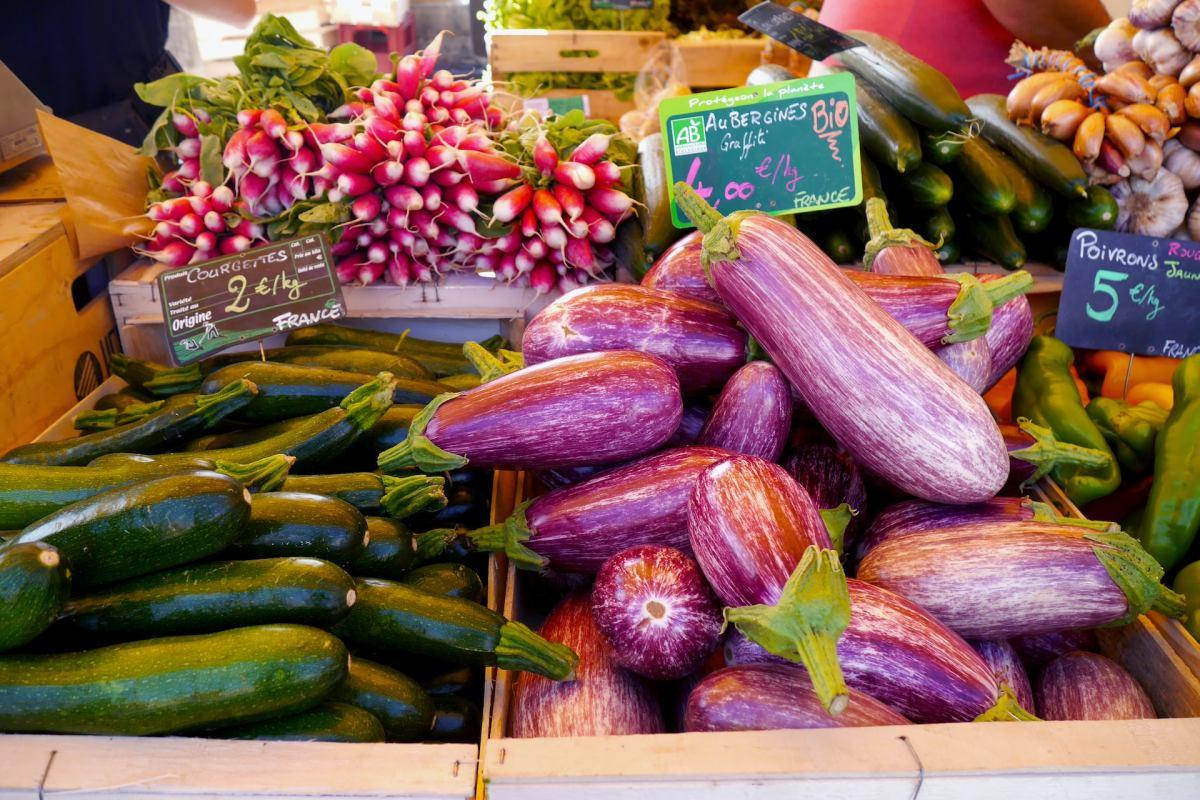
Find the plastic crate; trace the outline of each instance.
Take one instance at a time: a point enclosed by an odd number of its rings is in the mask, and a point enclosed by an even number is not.
[[[375,53],[379,71],[387,73],[392,71],[391,53],[408,54],[415,49],[414,28],[411,13],[397,26],[386,26],[351,24],[337,24],[337,39],[339,43],[353,42]]]

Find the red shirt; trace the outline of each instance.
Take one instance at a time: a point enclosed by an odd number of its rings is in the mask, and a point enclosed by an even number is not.
[[[1004,63],[1014,38],[991,14],[981,0],[825,0],[819,18],[821,23],[841,31],[856,29],[871,31],[894,40],[911,53],[945,73],[964,98],[983,92],[1007,93],[1010,87],[1008,76],[1013,70]]]

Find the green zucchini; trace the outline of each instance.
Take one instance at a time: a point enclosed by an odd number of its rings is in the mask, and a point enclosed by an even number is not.
[[[68,602],[60,615],[65,623],[88,633],[124,639],[204,633],[236,627],[287,622],[326,628],[347,615],[355,597],[353,580],[346,572],[329,562],[311,558],[292,557],[206,563],[169,570],[118,583]]]
[[[350,504],[364,514],[379,514],[383,508],[381,501],[385,493],[383,476],[377,473],[359,472],[324,475],[290,475],[283,484],[282,491],[324,495],[336,498]]]
[[[1016,196],[1009,173],[999,161],[996,150],[983,139],[976,137],[965,142],[961,152],[953,166],[955,172],[962,180],[959,185],[959,197],[981,213],[987,215],[1008,214],[1015,206]]]
[[[921,126],[936,131],[959,131],[970,121],[971,113],[948,78],[935,68],[913,56],[893,41],[870,32],[854,30],[846,33],[863,42],[867,46],[848,49],[838,54],[838,60],[857,76],[872,86],[901,114]]]
[[[356,577],[369,577],[391,579],[400,579],[412,566],[416,557],[416,553],[412,534],[406,526],[394,520],[378,517],[367,517],[368,535],[368,543],[363,552],[346,566],[348,571]]]
[[[367,525],[363,515],[349,503],[321,495],[290,492],[259,493],[252,498],[250,518],[224,553],[231,558],[266,558],[292,556],[303,556],[328,560],[339,565],[349,564],[364,550],[367,540]]]
[[[110,367],[113,374],[119,376],[129,384],[132,390],[145,393],[156,397],[169,396],[185,392],[194,392],[201,382],[202,370],[198,363],[180,367],[172,367],[145,360],[133,359],[120,353],[112,353],[110,357]]]
[[[236,363],[217,370],[207,377],[201,387],[203,394],[211,393],[232,380],[247,380],[257,386],[258,392],[253,400],[238,410],[234,417],[240,421],[254,423],[271,422],[314,414],[337,406],[346,395],[371,379],[370,375],[323,368],[258,361]],[[392,400],[397,403],[425,404],[447,390],[444,386],[434,381],[396,378]]]
[[[348,394],[339,406],[302,419],[270,437],[241,445],[207,450],[202,453],[205,458],[238,463],[249,463],[277,454],[295,457],[295,468],[306,469],[334,458],[350,447],[359,436],[374,425],[391,405],[394,379],[388,372],[382,374]],[[92,464],[98,466],[119,465],[137,461],[139,457],[126,453],[117,453],[96,459]],[[195,453],[179,453],[160,456],[155,460],[168,464],[196,459]]]
[[[661,133],[652,133],[638,143],[638,160],[645,198],[645,207],[638,212],[643,224],[645,247],[651,253],[656,255],[661,253],[683,234],[683,230],[675,227],[672,220],[664,151]]]
[[[433,702],[417,682],[395,669],[355,656],[351,662],[348,678],[329,696],[331,701],[352,705],[372,714],[381,722],[389,741],[400,742],[419,741],[428,735],[433,717]]]
[[[462,667],[445,672],[438,673],[422,681],[421,685],[426,694],[432,697],[437,697],[460,693],[466,690],[473,680],[475,673],[471,667]]]
[[[59,510],[25,528],[11,544],[41,541],[56,547],[69,563],[76,590],[127,579],[198,560],[228,547],[250,519],[250,493],[232,477],[212,472],[190,472],[144,480],[100,493]]]
[[[922,134],[922,149],[925,159],[940,166],[950,165],[960,154],[964,143],[968,137],[960,132],[947,132],[939,133],[925,130]]]
[[[287,341],[287,345],[316,345],[349,346],[405,355],[415,360],[437,377],[467,373],[473,371],[470,363],[462,353],[460,344],[417,339],[404,333],[400,334],[339,326],[330,324],[319,324],[290,332]],[[506,345],[504,339],[497,335],[479,343],[492,352]]]
[[[379,719],[363,709],[342,703],[325,702],[311,709],[290,715],[217,730],[207,735],[214,738],[248,740],[351,743],[377,743],[385,741],[385,731]]]
[[[963,213],[959,221],[959,232],[963,245],[971,252],[983,258],[994,262],[1010,270],[1020,269],[1026,261],[1026,251],[1007,216],[985,216],[967,211]]]
[[[894,183],[914,206],[922,208],[934,208],[944,206],[950,201],[954,194],[954,185],[949,175],[938,167],[925,161],[915,169],[907,173],[895,176]]]
[[[479,707],[473,702],[461,696],[450,695],[433,698],[434,711],[432,724],[429,733],[429,737],[432,741],[466,743],[475,741],[481,736],[481,713]]]
[[[324,698],[347,675],[348,655],[344,645],[328,632],[295,624],[240,628],[212,634],[144,640],[75,653],[0,656],[0,731],[126,735],[164,734],[233,724],[304,710]]]
[[[154,400],[149,402],[129,404],[119,409],[115,408],[95,409],[81,412],[73,418],[72,423],[76,430],[88,432],[106,430],[139,421],[161,410],[166,403],[166,400]]]
[[[982,136],[1014,159],[1034,179],[1051,190],[1066,197],[1085,197],[1087,193],[1087,177],[1081,165],[1070,148],[1030,127],[1017,124],[1008,119],[1004,97],[996,94],[979,94],[968,100],[968,106],[982,125]]]
[[[840,264],[854,263],[861,255],[861,248],[858,244],[857,237],[852,234],[848,226],[838,225],[831,225],[820,238],[820,246],[834,262]]]
[[[935,250],[939,262],[945,265],[959,263],[961,260],[961,251],[956,239],[951,238],[944,241],[940,247]]]
[[[863,148],[875,162],[900,174],[914,168],[922,161],[922,149],[918,133],[911,123],[902,115],[877,91],[864,81],[860,80],[855,83],[860,142]]]
[[[1072,228],[1082,227],[1103,230],[1111,230],[1116,226],[1119,210],[1116,202],[1108,188],[1099,185],[1089,187],[1086,198],[1069,200],[1066,205],[1066,219]]]
[[[474,388],[482,384],[482,377],[476,374],[464,373],[457,375],[449,376],[439,379],[439,383],[446,387],[448,391],[454,391],[459,392]]]
[[[947,208],[943,207],[920,211],[914,222],[913,228],[923,237],[929,241],[935,243],[948,241],[954,237],[956,228],[954,220]]]
[[[143,404],[155,401],[153,396],[129,386],[119,391],[104,396],[98,399],[94,406],[94,410],[121,410],[130,406]]]
[[[1054,213],[1053,198],[1012,159],[998,149],[995,153],[998,162],[1008,174],[1013,187],[1015,200],[1013,208],[1009,215],[1017,234],[1030,234],[1042,231],[1050,224]]]
[[[318,345],[304,346],[294,345],[266,350],[262,353],[251,352],[218,356],[200,363],[212,370],[234,363],[257,360],[264,354],[268,362],[291,364],[302,366],[317,367],[372,375],[382,372],[389,372],[400,378],[431,380],[434,375],[414,359],[404,355],[359,348]]]
[[[483,585],[479,575],[465,565],[458,563],[437,563],[417,567],[408,572],[399,579],[401,583],[434,594],[471,600],[479,603],[483,596]]]
[[[0,548],[0,652],[19,647],[34,639],[53,623],[69,593],[70,579],[66,564],[55,548],[45,543],[33,542]]]
[[[425,656],[458,665],[485,664],[511,670],[534,672],[558,681],[573,676],[578,656],[564,645],[547,641],[519,622],[507,620],[499,614],[471,601],[431,594],[400,583],[379,579],[367,578],[356,580],[357,600],[349,615],[334,627],[333,631],[347,642],[381,651]]]
[[[205,434],[191,439],[180,448],[183,451],[200,454],[204,451],[238,447],[248,444],[255,444],[296,428],[304,424],[308,417],[300,417],[251,427],[241,427],[225,431]]]
[[[214,393],[203,396],[196,395],[179,402],[167,403],[157,412],[139,421],[111,429],[64,440],[29,444],[13,449],[1,460],[8,463],[54,465],[82,465],[108,453],[127,452],[156,452],[168,449],[192,435],[209,427],[249,404],[258,392],[257,387],[249,380],[233,380],[224,384]]]

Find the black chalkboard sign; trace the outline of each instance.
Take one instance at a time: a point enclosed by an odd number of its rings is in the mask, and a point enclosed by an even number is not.
[[[628,10],[649,9],[653,7],[653,0],[591,0],[591,6],[593,10]]]
[[[1056,336],[1072,346],[1123,351],[1138,354],[1183,358],[1200,352],[1200,243],[1078,228],[1072,235],[1056,327]]]
[[[724,215],[739,210],[756,210],[774,214],[814,211],[856,205],[861,199],[856,102],[853,76],[846,73],[669,98],[660,102],[660,115],[669,185],[682,180]],[[688,227],[690,223],[679,211],[672,189],[672,211],[675,227]]]
[[[800,13],[768,0],[742,13],[738,18],[740,22],[765,34],[802,53],[815,61],[823,60],[844,50],[864,45],[860,41],[813,20]]]
[[[181,366],[233,345],[347,316],[340,285],[334,272],[325,236],[314,234],[274,243],[217,259],[164,272],[157,279],[164,315],[164,323],[172,359]]]

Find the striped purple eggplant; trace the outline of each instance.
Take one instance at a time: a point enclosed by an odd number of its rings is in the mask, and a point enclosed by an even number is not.
[[[1159,583],[1164,569],[1124,532],[1097,532],[1076,526],[1033,520],[1012,522],[974,523],[911,534],[877,543],[858,564],[858,578],[889,589],[915,601],[962,636],[983,639],[998,639],[1074,628],[1124,624],[1151,608],[1182,618],[1184,598]]]
[[[664,729],[662,713],[655,690],[643,679],[619,667],[613,658],[612,650],[595,623],[588,595],[576,593],[566,597],[549,614],[539,632],[544,639],[565,644],[580,655],[574,680],[554,681],[529,673],[522,673],[515,683],[511,722],[512,735],[517,738],[564,737],[661,733]]]
[[[870,238],[864,249],[863,264],[867,270],[879,274],[926,276],[942,275],[944,271],[935,251],[940,245],[928,242],[910,229],[897,229],[892,224],[887,211],[886,201],[875,196],[866,200],[864,207]]]
[[[1027,419],[1022,419],[1016,424],[1007,423],[999,426],[1010,456],[1010,483],[1021,488],[1033,483],[1059,466],[1075,466],[1095,468],[1104,468],[1112,463],[1112,455],[1107,452],[1059,441],[1051,429],[1037,424]]]
[[[1025,709],[1037,714],[1035,702],[1029,678],[1017,652],[1010,642],[1003,640],[969,640],[969,643],[989,667],[1000,682],[1011,690],[1017,702]]]
[[[990,386],[989,381],[992,370],[992,360],[989,347],[984,337],[969,341],[954,343],[939,347],[934,350],[935,355],[976,392],[981,394]]]
[[[968,643],[920,607],[897,594],[859,580],[847,580],[851,606],[851,620],[836,649],[849,687],[869,694],[917,723],[1029,719],[1031,715],[1016,702],[1010,691],[1001,686],[991,670]],[[725,639],[726,664],[785,663],[736,631]]]
[[[464,534],[477,550],[502,551],[519,567],[536,569],[547,567],[560,572],[595,573],[609,557],[632,546],[651,544],[690,551],[687,506],[694,483],[705,469],[731,455],[717,448],[693,446],[664,451],[624,466],[608,470],[588,480],[550,492],[517,508],[507,521]],[[436,552],[421,550],[432,557]],[[418,548],[427,540],[419,539]]]
[[[657,259],[641,281],[641,286],[669,291],[686,296],[720,305],[722,301],[711,285],[701,261],[703,233],[694,231],[673,244]]]
[[[785,461],[785,468],[797,483],[806,490],[819,509],[835,509],[845,503],[852,515],[843,533],[843,552],[848,552],[851,544],[861,532],[865,524],[867,500],[866,489],[861,472],[851,456],[833,446],[821,443],[810,443],[797,446]]]
[[[473,468],[541,469],[620,463],[660,447],[677,430],[683,410],[678,381],[670,366],[653,356],[629,350],[573,355],[522,369],[461,393],[440,395],[414,417],[405,440],[378,455],[378,466],[386,473],[416,468],[428,473],[448,472],[470,463]]]
[[[976,502],[994,496],[1004,484],[1008,472],[1007,454],[995,422],[983,399],[874,302],[811,241],[788,223],[760,213],[740,212],[725,220],[683,183],[675,188],[682,207],[705,233],[705,254],[719,295],[786,376],[827,431],[864,466],[915,497],[949,503]]]
[[[784,375],[770,363],[758,361],[747,364],[738,370],[725,384],[698,438],[701,444],[723,448],[731,452],[754,455],[769,461],[777,461],[782,453],[790,430],[793,404],[790,388]]]
[[[633,350],[658,356],[676,370],[683,392],[711,390],[721,386],[746,360],[747,336],[724,307],[666,291],[622,284],[593,284],[567,293],[540,311],[526,327],[522,343],[522,354],[529,365],[576,354],[612,350]]]
[[[1026,296],[1019,296],[993,309],[992,323],[984,337],[987,343],[991,358],[991,370],[987,383],[989,388],[1015,366],[1024,354],[1034,334],[1034,320],[1030,304]],[[985,283],[993,276],[984,276]]]
[[[1039,676],[1036,685],[1036,699],[1043,719],[1050,720],[1108,720],[1157,719],[1157,714],[1144,689],[1127,671],[1111,660],[1095,653],[1075,651],[1063,655],[1045,667]]]
[[[592,607],[596,623],[612,647],[616,662],[621,666],[644,677],[662,680],[682,678],[694,671],[719,642],[723,625],[721,612],[696,562],[679,549],[654,545],[642,545],[623,550],[607,560],[597,574],[592,591]]]
[[[684,401],[682,417],[678,427],[665,446],[674,447],[689,445],[700,443],[700,436],[706,422],[712,410],[712,403],[702,398],[689,398]]]
[[[846,711],[836,716],[829,715],[822,706],[803,671],[792,666],[753,664],[722,669],[704,677],[689,694],[684,725],[686,731],[733,731],[907,725],[910,721],[885,704],[862,692],[851,690]]]
[[[1029,674],[1035,674],[1047,664],[1065,654],[1076,650],[1094,652],[1099,650],[1099,644],[1095,631],[1088,629],[1074,629],[1047,633],[1014,637],[1010,641],[1020,656]]]
[[[781,467],[754,456],[738,455],[706,468],[696,481],[688,506],[688,524],[693,552],[716,595],[726,606],[726,620],[771,652],[805,664],[822,705],[832,713],[841,713],[849,698],[837,659],[836,644],[851,615],[843,571],[820,513],[809,496]]]

